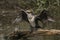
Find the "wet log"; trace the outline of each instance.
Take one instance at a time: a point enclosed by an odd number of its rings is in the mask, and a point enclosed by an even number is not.
[[[52,29],[49,30],[45,29],[40,29],[31,33],[29,32],[31,31],[27,30],[21,31],[23,30],[19,31],[20,30],[10,33],[9,35],[17,34],[16,35],[19,33],[24,34],[28,36],[40,35],[60,35],[60,30]]]
[[[29,37],[38,36],[42,35],[43,36],[47,35],[48,36],[56,35],[60,35],[60,30],[52,29],[49,30],[45,29],[40,29],[36,31],[35,31],[32,33],[31,34],[29,30],[26,30],[22,31],[22,30],[15,31],[7,35],[9,39],[10,37],[11,40],[16,39],[22,39],[20,38],[27,39]]]

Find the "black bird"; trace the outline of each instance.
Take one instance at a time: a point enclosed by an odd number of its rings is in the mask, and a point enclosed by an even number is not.
[[[38,15],[31,14],[33,13],[29,10],[24,11],[26,10],[22,10],[18,17],[15,19],[13,23],[18,22],[23,20],[29,23],[31,28],[31,32],[33,32],[35,29],[35,31],[39,28],[41,28],[41,26],[39,26],[38,21],[44,22],[44,21],[48,20],[49,21],[53,21],[53,22],[55,21],[51,19],[48,14],[48,11],[44,10]]]
[[[31,14],[33,13],[29,10],[25,10],[27,11],[23,10],[21,11],[20,12],[19,16],[17,16],[17,18],[13,21],[13,25],[14,23],[18,23],[20,21],[21,22],[23,20],[29,23],[31,28],[31,32],[33,32],[35,29],[36,31],[38,27],[40,27],[38,23],[38,20],[36,18],[37,15]]]

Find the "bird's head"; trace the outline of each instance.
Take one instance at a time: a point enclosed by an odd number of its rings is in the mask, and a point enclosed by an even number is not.
[[[25,11],[27,14],[33,14],[33,10],[31,9],[29,9]]]

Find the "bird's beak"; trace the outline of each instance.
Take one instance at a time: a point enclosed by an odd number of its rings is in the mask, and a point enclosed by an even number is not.
[[[48,20],[48,21],[53,22],[57,22],[55,20],[49,17]]]

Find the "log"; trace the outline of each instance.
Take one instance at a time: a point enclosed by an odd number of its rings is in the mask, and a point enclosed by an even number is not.
[[[60,30],[52,29],[49,30],[45,29],[41,29],[37,30],[35,33],[33,31],[33,34],[35,34],[38,35],[36,34],[45,35],[60,35]]]
[[[45,29],[40,29],[31,33],[29,32],[31,31],[27,30],[22,31],[24,30],[19,31],[19,30],[11,33],[7,35],[11,35],[19,33],[24,34],[26,35],[24,36],[29,36],[40,35],[60,35],[60,30],[52,29],[49,30]]]
[[[24,38],[22,39],[27,39],[29,37],[38,36],[42,35],[43,36],[47,35],[46,36],[59,35],[60,35],[60,30],[52,29],[49,30],[45,29],[40,29],[36,31],[35,31],[32,33],[31,34],[29,30],[23,30],[25,31],[21,30],[15,31],[7,35],[9,39],[10,38],[12,40],[16,38],[16,39],[20,38],[18,39]]]

